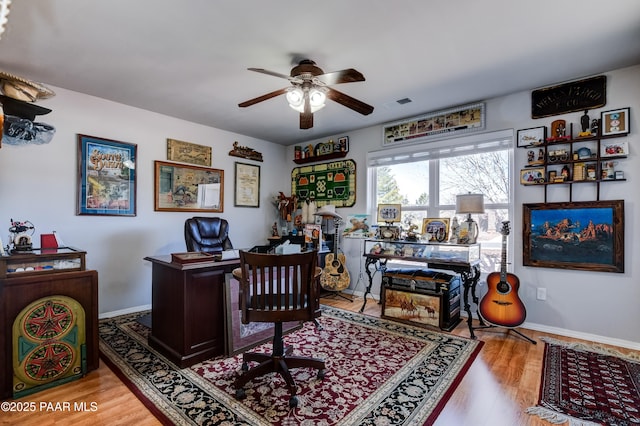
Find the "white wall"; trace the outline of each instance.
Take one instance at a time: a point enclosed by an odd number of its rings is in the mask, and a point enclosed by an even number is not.
[[[184,219],[200,213],[154,212],[154,160],[167,160],[166,138],[171,138],[211,146],[213,153],[212,167],[224,170],[224,213],[205,215],[225,217],[230,223],[230,235],[235,248],[246,248],[265,243],[277,212],[270,199],[280,190],[290,192],[290,178],[283,172],[292,164],[286,159],[285,148],[279,145],[172,118],[54,87],[57,96],[40,104],[53,110],[50,114],[36,118],[57,128],[52,143],[44,145],[12,146],[3,143],[0,154],[0,234],[5,245],[8,240],[10,219],[31,221],[35,225],[34,246],[39,246],[40,234],[55,230],[67,245],[87,250],[87,267],[99,272],[99,309],[102,313],[151,304],[151,265],[143,257],[186,251],[183,234]],[[137,144],[137,217],[76,216],[77,168],[77,134],[84,134]],[[261,191],[260,208],[234,208],[234,165],[236,161],[261,165]],[[234,141],[262,153],[264,162],[257,162],[227,155]]]
[[[601,111],[631,106],[631,134],[625,139],[629,142],[630,156],[619,163],[619,169],[624,171],[626,181],[601,184],[600,200],[625,199],[625,273],[610,273],[527,267],[522,266],[522,204],[544,202],[543,188],[519,186],[519,171],[526,163],[526,150],[516,149],[513,177],[515,183],[514,216],[511,223],[514,237],[512,266],[521,283],[519,295],[528,309],[526,326],[551,331],[555,329],[581,337],[603,337],[597,340],[628,346],[628,342],[634,342],[640,349],[640,271],[635,265],[640,259],[640,230],[638,208],[640,193],[637,189],[640,165],[640,65],[604,73],[607,77],[607,102],[604,108],[590,111],[590,116],[597,117]],[[531,92],[527,91],[492,99],[486,101],[487,131],[548,126],[553,120],[561,118],[578,125],[582,112],[578,112],[535,120],[531,118]],[[354,159],[357,165],[357,201],[355,207],[338,209],[341,214],[367,213],[366,164],[366,152],[382,149],[382,125],[349,132],[350,150],[348,158]],[[584,184],[573,187],[573,201],[594,201],[596,196],[595,185]],[[569,201],[568,187],[549,188],[548,202]],[[352,260],[349,263],[353,289],[358,279],[362,267]],[[347,255],[357,255],[360,243],[348,240],[344,246]],[[536,287],[547,287],[547,301],[536,301]],[[289,147],[287,155],[293,159],[293,147]],[[364,291],[363,283],[358,283],[358,291]],[[377,296],[378,277],[374,291]],[[334,135],[334,139],[345,135]]]
[[[269,142],[241,136],[61,89],[54,88],[58,96],[41,103],[54,111],[38,119],[56,126],[57,134],[49,145],[19,147],[3,145],[0,154],[0,233],[6,244],[10,219],[29,220],[36,225],[35,241],[39,242],[39,234],[56,230],[68,244],[87,250],[88,267],[99,271],[100,313],[150,304],[151,290],[150,283],[151,265],[142,258],[148,255],[167,254],[184,250],[183,223],[193,213],[153,212],[153,160],[166,160],[166,139],[171,138],[213,146],[213,167],[225,170],[225,208],[221,216],[230,221],[232,239],[236,247],[248,247],[265,242],[276,214],[270,198],[280,190],[290,195],[290,176],[282,171],[293,169],[293,146],[285,148]],[[544,201],[541,188],[523,187],[516,184],[512,235],[516,236],[514,243],[513,271],[521,280],[520,296],[528,309],[527,325],[533,328],[557,329],[585,335],[601,336],[605,339],[640,343],[640,274],[635,264],[640,258],[640,236],[637,207],[640,197],[636,182],[640,168],[640,117],[640,65],[607,73],[607,104],[602,110],[631,107],[631,133],[628,138],[631,155],[619,166],[625,173],[626,181],[601,185],[601,199],[625,199],[625,273],[621,274],[526,267],[522,266],[521,220],[523,203]],[[138,201],[136,217],[75,216],[77,179],[76,156],[76,137],[80,133],[138,144]],[[265,161],[261,165],[261,205],[259,209],[233,207],[233,164],[242,159],[227,156],[235,140],[262,153]],[[487,100],[487,130],[518,129],[550,124],[557,117],[535,120],[530,118],[530,91]],[[343,214],[367,212],[366,153],[381,148],[381,125],[347,132],[351,142],[349,157],[357,163],[357,199],[355,207],[340,209]],[[574,187],[573,201],[594,200],[586,184]],[[517,150],[513,178],[517,183],[520,169],[525,163],[525,150]],[[547,287],[547,301],[535,300],[535,288]],[[567,194],[550,191],[549,201],[568,201]],[[561,117],[578,122],[581,113],[573,113]],[[355,283],[360,273],[350,271]]]

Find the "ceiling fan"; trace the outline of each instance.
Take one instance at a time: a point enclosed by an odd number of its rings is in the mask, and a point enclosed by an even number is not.
[[[292,108],[300,112],[300,129],[308,129],[313,127],[313,113],[323,107],[326,97],[363,115],[367,115],[373,112],[374,107],[327,86],[336,84],[365,81],[364,76],[356,70],[351,68],[339,71],[326,73],[311,60],[305,59],[300,61],[298,65],[292,68],[289,76],[260,68],[247,68],[249,70],[286,79],[290,81],[292,85],[241,103],[238,107],[247,107],[286,93],[287,100]]]

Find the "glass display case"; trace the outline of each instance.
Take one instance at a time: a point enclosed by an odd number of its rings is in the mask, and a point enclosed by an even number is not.
[[[61,247],[59,248],[33,249],[32,251],[23,253],[16,253],[5,256],[0,256],[0,278],[7,278],[18,277],[60,272],[77,271],[85,271],[85,258],[86,252],[70,247]]]
[[[430,262],[445,262],[473,264],[480,261],[480,244],[458,244],[392,240],[372,239],[365,240],[363,255],[370,257],[378,257],[388,259],[401,259],[409,261]]]

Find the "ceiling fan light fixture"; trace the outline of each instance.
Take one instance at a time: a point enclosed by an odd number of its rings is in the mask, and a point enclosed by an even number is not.
[[[319,110],[325,106],[326,96],[326,89],[323,87],[313,87],[309,93],[309,98],[312,111]]]
[[[287,88],[286,95],[286,99],[290,106],[294,109],[303,108],[304,102],[304,94],[302,88],[298,87],[291,87]]]
[[[305,90],[309,90],[309,98],[311,113],[316,112],[325,106],[326,94],[326,89],[322,87],[313,87],[310,89],[302,88],[297,86],[288,88],[286,92],[286,98],[291,108],[299,112],[304,112],[305,100]]]

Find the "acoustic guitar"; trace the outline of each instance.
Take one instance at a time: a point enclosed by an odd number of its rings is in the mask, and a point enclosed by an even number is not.
[[[320,284],[324,290],[338,292],[347,288],[350,283],[350,276],[346,266],[346,259],[344,253],[338,253],[338,244],[339,236],[338,232],[340,223],[339,219],[335,219],[335,234],[333,249],[333,253],[326,254],[325,261],[325,266],[320,277]]]
[[[488,275],[487,279],[488,291],[482,299],[478,307],[479,313],[484,320],[490,324],[497,326],[509,328],[514,328],[520,325],[525,321],[526,315],[526,310],[524,305],[517,294],[519,287],[519,280],[517,276],[511,273],[506,272],[506,264],[507,256],[506,252],[507,242],[507,237],[510,231],[509,221],[504,221],[501,231],[502,237],[502,251],[501,268],[500,272],[493,272]]]

